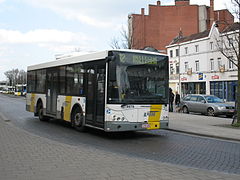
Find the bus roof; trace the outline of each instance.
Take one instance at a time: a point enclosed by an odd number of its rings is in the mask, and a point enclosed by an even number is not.
[[[108,52],[111,51],[128,52],[150,54],[154,55],[158,55],[167,56],[166,54],[163,54],[155,52],[139,50],[121,49],[112,49],[114,50],[109,50],[97,52],[81,55],[76,55],[76,54],[65,56],[67,57],[60,58],[60,59],[48,62],[30,66],[27,67],[27,71],[28,71],[47,68],[51,67],[55,67],[63,65],[71,64],[75,64],[81,62],[87,62],[93,60],[100,60],[104,59],[108,56]]]

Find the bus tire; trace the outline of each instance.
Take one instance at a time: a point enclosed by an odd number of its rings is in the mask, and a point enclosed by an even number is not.
[[[85,131],[84,120],[84,116],[82,112],[81,112],[79,108],[75,108],[72,112],[71,117],[71,123],[72,127],[73,127],[77,130],[83,132]]]
[[[38,112],[39,120],[42,121],[48,121],[49,120],[48,117],[44,116],[43,113],[43,107],[41,103],[39,104],[38,105]]]

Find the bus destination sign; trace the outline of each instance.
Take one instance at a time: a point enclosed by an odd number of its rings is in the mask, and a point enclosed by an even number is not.
[[[119,58],[121,63],[136,64],[157,64],[158,60],[159,59],[155,56],[147,55],[135,54],[119,53]]]

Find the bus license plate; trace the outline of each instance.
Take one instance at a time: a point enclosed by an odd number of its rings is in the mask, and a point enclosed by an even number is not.
[[[142,128],[150,128],[150,125],[148,124],[142,124]]]
[[[153,111],[149,111],[148,114],[148,116],[155,116],[155,112]]]

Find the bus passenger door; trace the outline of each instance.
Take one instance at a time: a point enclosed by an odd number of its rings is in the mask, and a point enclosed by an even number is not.
[[[105,94],[105,89],[104,91],[105,85],[105,66],[103,65],[93,65],[92,67],[87,69],[87,80],[86,85],[87,83],[86,104],[86,124],[89,124],[98,127],[103,128],[104,126],[104,114]]]
[[[56,115],[57,107],[57,103],[58,87],[58,74],[57,70],[53,70],[49,69],[51,70],[47,70],[47,82],[46,87],[47,85],[46,100],[46,111],[49,115],[50,114]]]

